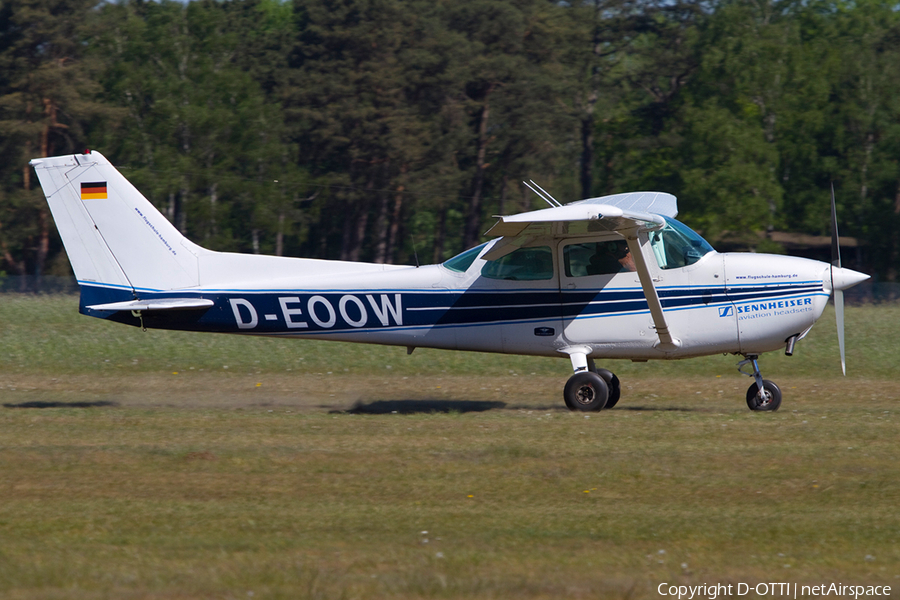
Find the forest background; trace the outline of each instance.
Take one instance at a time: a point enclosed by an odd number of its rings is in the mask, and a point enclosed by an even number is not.
[[[563,202],[624,191],[661,190],[677,195],[681,218],[714,242],[769,252],[782,252],[773,231],[828,235],[830,185],[834,182],[842,230],[862,242],[850,265],[885,281],[897,281],[900,249],[900,5],[876,0],[293,0],[192,1],[0,0],[0,276],[68,275],[69,265],[28,160],[96,148],[110,159],[189,238],[211,249],[393,263],[438,262],[479,242],[495,216],[543,207],[520,183],[532,178]]]

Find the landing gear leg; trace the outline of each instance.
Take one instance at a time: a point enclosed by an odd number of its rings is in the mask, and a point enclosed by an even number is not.
[[[748,407],[753,411],[775,411],[781,406],[782,396],[780,389],[773,381],[765,380],[761,376],[758,364],[758,355],[745,355],[745,360],[738,362],[738,370],[743,374],[754,378],[754,382],[747,391],[746,398]],[[753,366],[753,373],[747,373],[742,368],[749,364]]]

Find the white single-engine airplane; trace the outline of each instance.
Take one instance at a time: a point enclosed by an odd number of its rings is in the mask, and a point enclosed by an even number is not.
[[[608,370],[595,368],[594,359],[678,359],[726,352],[743,356],[738,370],[749,364],[753,381],[745,397],[751,410],[776,410],[782,401],[779,387],[759,375],[758,354],[784,348],[788,355],[820,317],[831,293],[835,293],[842,367],[844,362],[842,291],[869,277],[840,265],[832,197],[834,264],[787,256],[741,253],[718,254],[703,238],[676,220],[676,197],[660,192],[635,192],[588,199],[561,206],[540,188],[534,189],[552,208],[501,217],[489,232],[498,237],[440,264],[418,267],[212,252],[189,241],[99,153],[88,153],[32,160],[81,289],[80,313],[140,327],[323,339],[417,347],[568,357],[575,372],[565,385],[564,398],[569,409],[590,411],[613,407],[620,398],[619,379]]]

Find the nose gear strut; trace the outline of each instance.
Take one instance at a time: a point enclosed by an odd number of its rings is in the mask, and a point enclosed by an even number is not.
[[[781,392],[777,385],[773,382],[762,378],[758,364],[758,355],[744,355],[745,359],[741,361],[736,365],[739,372],[754,379],[754,382],[747,391],[746,399],[749,409],[755,411],[775,411],[780,407],[782,396]],[[752,365],[753,371],[752,373],[745,372],[743,369],[747,364]]]

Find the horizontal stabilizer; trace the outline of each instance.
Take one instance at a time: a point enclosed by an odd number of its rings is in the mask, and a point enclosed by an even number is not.
[[[213,300],[198,298],[162,298],[151,300],[137,300],[111,303],[87,306],[86,308],[93,310],[110,311],[147,311],[170,310],[191,310],[206,309],[214,306]]]

